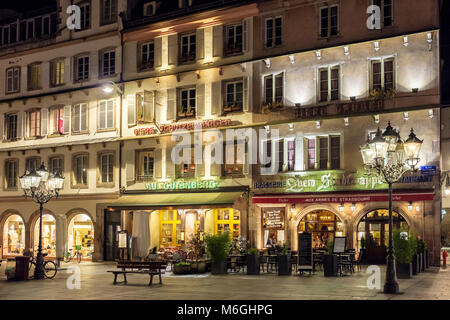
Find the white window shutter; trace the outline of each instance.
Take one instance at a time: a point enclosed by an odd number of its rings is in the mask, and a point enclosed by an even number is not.
[[[87,124],[88,118],[88,104],[81,104],[80,107],[80,131],[87,131],[88,127],[88,122]]]
[[[249,90],[249,84],[250,86],[249,77],[244,77],[243,80],[243,111],[245,112],[249,112],[250,101],[250,97],[249,92],[252,90]]]
[[[243,51],[245,52],[249,51],[250,43],[249,44],[250,39],[249,36],[250,32],[249,27],[249,21],[248,19],[244,19],[242,23],[243,27]]]
[[[129,186],[134,184],[135,182],[135,173],[137,168],[135,168],[135,152],[125,152],[126,170],[126,185]]]
[[[69,134],[70,130],[71,111],[71,106],[69,105],[63,107],[63,134]]]
[[[212,115],[216,115],[222,112],[222,102],[223,104],[222,97],[222,85],[221,81],[217,81],[212,83],[212,104],[211,109],[212,107],[211,113]]]
[[[40,112],[41,112],[41,136],[46,136],[48,131],[48,109],[46,108],[42,108]]]
[[[19,139],[24,138],[26,135],[26,113],[24,112],[20,112],[18,113],[18,117],[17,126],[18,126],[17,130],[17,135]]]
[[[154,169],[154,175],[155,179],[161,179],[162,177],[162,149],[158,148],[160,149],[155,149]]]
[[[305,141],[304,139],[300,137],[299,139],[299,137],[295,139],[295,162],[294,167],[295,171],[301,171],[306,170],[304,157],[305,159],[305,148],[307,145],[305,146]]]
[[[106,127],[106,101],[103,101],[98,104],[98,128],[103,129]]]
[[[218,25],[213,27],[213,56],[216,57],[221,57],[223,54],[223,44],[224,40],[223,33],[223,25]]]
[[[196,86],[196,102],[197,106],[196,115],[197,118],[201,118],[205,116],[205,84],[200,84]]]
[[[197,29],[196,34],[196,59],[199,60],[204,59],[204,28],[200,28],[202,29]]]
[[[129,126],[133,126],[136,125],[136,95],[134,94],[130,94],[132,95],[127,95],[127,112],[128,120],[127,122]]]
[[[107,114],[107,120],[106,127],[110,129],[113,128],[114,128],[114,104],[115,106],[114,100],[110,100],[108,101],[107,102],[107,111],[106,116]]]
[[[2,114],[0,114],[0,133],[2,140],[5,140],[5,129],[4,131],[5,125],[5,116],[2,112]]]
[[[168,121],[177,119],[176,118],[176,89],[168,89],[167,92],[167,119]]]
[[[168,61],[169,65],[177,65],[178,63],[178,34],[174,34],[169,36],[168,37],[168,56],[169,54]]]
[[[174,179],[175,177],[175,165],[173,161],[171,159],[172,148],[166,148],[166,177],[169,179]]]
[[[155,63],[155,67],[161,67],[162,65],[162,39],[163,38],[159,37],[154,40],[154,51]]]
[[[154,105],[155,105],[154,100],[155,102],[154,92],[152,91],[144,91],[144,121],[147,122],[153,122],[155,118]]]

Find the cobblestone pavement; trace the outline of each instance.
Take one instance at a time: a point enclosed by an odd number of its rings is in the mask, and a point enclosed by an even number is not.
[[[282,300],[336,299],[341,300],[355,299],[362,300],[407,299],[450,299],[450,274],[449,269],[431,268],[411,279],[399,280],[400,287],[403,294],[397,295],[386,295],[375,289],[371,290],[367,288],[366,283],[369,276],[364,268],[352,275],[334,278],[325,278],[320,270],[312,276],[278,276],[274,274],[264,274],[257,276],[249,276],[242,273],[223,275],[213,275],[209,274],[197,275],[176,276],[169,272],[163,276],[163,285],[148,286],[149,277],[145,275],[128,275],[128,285],[112,285],[113,275],[105,271],[115,269],[115,263],[81,263],[81,289],[68,290],[66,283],[70,275],[66,270],[60,270],[54,280],[27,281],[23,282],[7,281],[5,277],[5,267],[3,263],[0,269],[0,299],[65,299],[72,300],[81,299],[94,300],[98,299],[107,300],[115,299],[126,300],[144,299],[157,300],[193,300],[198,299],[227,300],[231,299],[242,300],[250,299],[263,300],[267,299]],[[381,287],[384,280],[384,267],[381,267],[382,280]],[[68,267],[64,264],[62,268]]]

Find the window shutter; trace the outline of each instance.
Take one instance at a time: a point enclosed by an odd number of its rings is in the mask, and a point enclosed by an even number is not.
[[[205,116],[205,84],[200,84],[196,86],[196,99],[197,107],[196,114],[197,118],[200,118]]]
[[[166,148],[166,177],[169,179],[174,179],[175,177],[175,165],[172,161],[171,158],[172,148]]]
[[[174,34],[169,36],[168,37],[168,56],[169,54],[168,61],[169,65],[177,65],[178,63],[178,34]]]
[[[144,91],[144,121],[147,122],[153,122],[155,117],[153,116],[155,115],[154,108],[154,92],[152,91]]]
[[[155,149],[154,169],[154,175],[155,179],[161,179],[162,177],[162,149]]]
[[[204,59],[204,30],[202,27],[201,29],[197,29],[196,34],[196,59],[199,60]]]
[[[249,160],[249,146],[248,142],[245,142],[245,152],[244,156],[243,173],[246,175],[248,175],[250,170],[249,169],[250,165]]]
[[[113,128],[114,126],[114,100],[108,100],[106,106],[107,104],[106,116],[107,114],[107,120],[106,127],[109,128]]]
[[[307,146],[305,143],[305,139],[301,138],[296,138],[294,144],[295,142],[295,151],[294,170],[297,171],[301,171],[306,170],[305,163],[305,146]]]
[[[131,95],[127,95],[127,111],[128,121],[127,119],[128,126],[132,126],[136,125],[136,95],[134,94],[129,94]]]
[[[44,108],[40,110],[41,116],[41,136],[46,136],[47,134],[48,128],[47,130],[48,118],[48,109],[46,108]]]
[[[154,108],[155,115],[154,116],[155,120],[155,124],[158,124],[162,122],[162,114],[161,110],[163,105],[165,105],[164,100],[165,99],[167,100],[166,94],[165,93],[167,92],[163,92],[155,90],[154,93],[154,99],[155,103]]]
[[[177,119],[176,118],[176,89],[168,89],[167,92],[167,119],[168,121]]]
[[[161,37],[154,39],[154,51],[155,63],[155,67],[161,67],[162,65],[162,39]]]
[[[125,153],[126,169],[126,185],[129,186],[134,184],[135,182],[135,171],[136,173],[135,166],[135,152],[131,152],[131,151]]]
[[[98,126],[100,129],[104,129],[106,126],[106,101],[103,101],[99,103],[98,108],[99,108],[98,113],[99,120],[98,122]]]
[[[212,107],[211,114],[214,115],[221,113],[222,109],[222,102],[223,104],[222,97],[222,86],[221,81],[217,81],[212,83]]]
[[[244,77],[243,80],[243,111],[245,112],[249,112],[250,99],[249,92],[250,92],[249,87],[249,79],[248,77]]]
[[[0,114],[0,133],[2,140],[5,140],[5,129],[4,131],[5,125],[5,116],[2,112],[2,114]]]
[[[248,53],[250,45],[249,40],[250,42],[249,33],[249,21],[248,19],[244,19],[242,24],[243,28],[243,51]]]
[[[69,105],[63,107],[63,134],[67,134],[70,132],[70,128],[71,110],[71,106]]]
[[[87,131],[87,125],[88,116],[87,118],[88,112],[88,105],[86,104],[81,104],[80,107],[80,114],[81,112],[80,119],[80,131]]]
[[[213,27],[213,56],[216,57],[221,57],[223,54],[223,40],[224,42],[223,35],[223,25],[218,25]]]

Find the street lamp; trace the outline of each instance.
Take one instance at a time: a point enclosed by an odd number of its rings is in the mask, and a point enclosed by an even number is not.
[[[39,241],[37,257],[36,258],[36,264],[34,274],[34,279],[44,279],[45,275],[43,266],[42,243],[42,222],[43,204],[49,202],[52,198],[56,198],[59,196],[59,192],[62,188],[64,180],[59,171],[52,175],[45,167],[43,162],[42,165],[36,170],[32,169],[31,172],[26,171],[24,175],[19,178],[23,190],[26,198],[31,198],[32,200],[40,205]]]
[[[384,288],[384,293],[398,293],[399,289],[396,274],[395,259],[393,253],[393,227],[392,204],[392,184],[399,181],[405,172],[412,170],[416,170],[416,166],[420,160],[419,155],[423,140],[418,139],[412,128],[408,139],[403,143],[398,132],[392,128],[389,121],[386,130],[382,133],[378,127],[376,135],[363,146],[360,149],[363,161],[365,166],[368,171],[373,171],[383,179],[388,184],[389,190],[389,245],[388,249],[386,277]]]

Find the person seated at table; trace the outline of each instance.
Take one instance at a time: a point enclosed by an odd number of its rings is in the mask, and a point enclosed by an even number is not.
[[[266,246],[266,247],[271,248],[275,248],[276,244],[275,240],[274,239],[273,234],[272,237],[271,235],[267,241]]]

